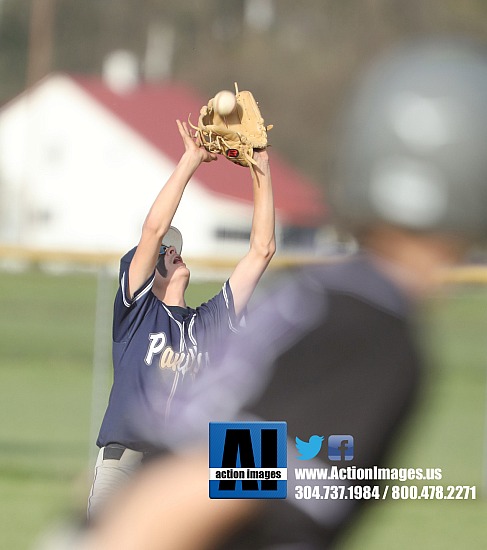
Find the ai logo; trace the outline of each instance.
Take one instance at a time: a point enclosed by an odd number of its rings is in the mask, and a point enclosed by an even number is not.
[[[209,463],[210,469],[209,494],[210,498],[237,498],[270,499],[286,498],[287,492],[287,426],[285,422],[235,422],[231,423],[209,423]]]

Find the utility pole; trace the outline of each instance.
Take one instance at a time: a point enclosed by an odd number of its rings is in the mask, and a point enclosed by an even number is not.
[[[30,21],[28,52],[28,58],[26,80],[26,87],[30,87],[47,74],[52,68],[54,24],[55,4],[57,0],[31,0]]]

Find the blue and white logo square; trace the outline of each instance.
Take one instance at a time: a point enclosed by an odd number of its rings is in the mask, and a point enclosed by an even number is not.
[[[241,498],[264,499],[282,499],[287,497],[287,426],[285,422],[209,422],[209,496],[216,499]]]
[[[354,440],[353,436],[349,435],[330,435],[328,438],[328,456],[329,460],[336,461],[351,461],[354,457]]]

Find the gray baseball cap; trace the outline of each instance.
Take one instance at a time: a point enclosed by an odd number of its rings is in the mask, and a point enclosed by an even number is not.
[[[174,246],[178,254],[181,254],[183,242],[182,235],[180,231],[174,226],[170,226],[169,230],[167,232],[164,236],[161,244],[169,247]]]

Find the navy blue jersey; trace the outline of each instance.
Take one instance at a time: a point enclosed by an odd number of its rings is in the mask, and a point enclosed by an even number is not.
[[[152,287],[155,277],[155,271],[149,279],[130,299],[128,295],[128,275],[130,264],[135,252],[135,248],[122,258],[120,266],[119,286],[114,305],[113,330],[113,356],[114,380],[108,405],[97,442],[100,447],[114,442],[139,451],[149,451],[157,449],[160,434],[167,422],[171,422],[171,403],[175,395],[184,391],[198,373],[207,366],[231,332],[237,330],[237,323],[230,284],[226,282],[219,294],[195,309],[168,307],[153,294]]]

